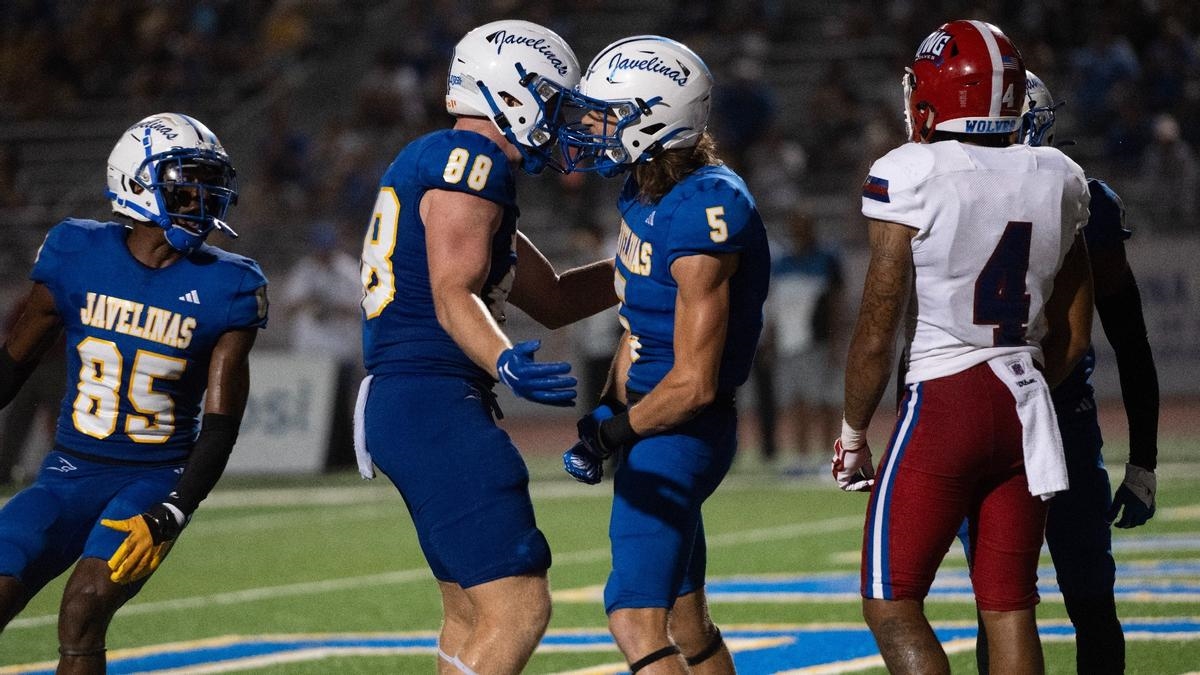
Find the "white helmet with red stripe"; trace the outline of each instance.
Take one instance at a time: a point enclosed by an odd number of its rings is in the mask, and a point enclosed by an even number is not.
[[[968,134],[1007,134],[1018,130],[1025,98],[1026,77],[1023,59],[1013,43],[995,25],[975,20],[956,20],[943,25],[928,36],[918,48],[912,67],[907,69],[904,79],[906,118],[910,139],[919,142],[928,141],[934,131]]]

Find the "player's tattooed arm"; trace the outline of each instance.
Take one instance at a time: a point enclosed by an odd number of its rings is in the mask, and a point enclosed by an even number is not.
[[[896,333],[907,307],[913,279],[911,240],[918,231],[896,223],[869,220],[870,260],[857,321],[851,340],[846,366],[844,414],[846,423],[855,430],[866,429],[888,383],[894,358]]]
[[[1052,292],[1045,306],[1047,332],[1042,344],[1044,363],[1044,375],[1050,387],[1055,387],[1066,378],[1077,363],[1086,353],[1091,341],[1091,330],[1093,311],[1093,285],[1087,247],[1081,234],[1077,234],[1075,240],[1054,280]]]
[[[20,389],[47,350],[52,346],[62,329],[63,323],[56,308],[52,294],[46,286],[40,283],[34,283],[28,295],[23,301],[20,315],[0,351],[0,408],[6,406]]]
[[[517,260],[516,274],[509,300],[545,327],[555,329],[595,314],[615,305],[618,299],[613,285],[614,265],[612,257],[557,274],[549,260],[519,231],[516,237]]]

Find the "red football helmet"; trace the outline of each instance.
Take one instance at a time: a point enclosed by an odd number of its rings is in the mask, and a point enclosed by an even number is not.
[[[910,141],[926,142],[935,130],[971,134],[1001,134],[1014,132],[1019,128],[1026,87],[1025,66],[1018,50],[996,26],[977,20],[957,20],[945,24],[928,36],[919,46],[912,67],[906,70],[904,81],[906,119]]]

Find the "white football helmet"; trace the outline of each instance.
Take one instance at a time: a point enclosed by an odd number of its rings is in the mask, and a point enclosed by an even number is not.
[[[1056,110],[1062,103],[1055,103],[1045,83],[1032,72],[1026,70],[1027,83],[1025,103],[1022,114],[1020,137],[1022,142],[1030,146],[1052,145],[1053,141],[1052,128],[1055,122]]]
[[[538,173],[551,159],[550,148],[555,140],[562,92],[572,90],[579,81],[580,69],[576,56],[566,41],[549,29],[527,21],[502,20],[486,24],[471,31],[456,44],[447,80],[446,110],[453,115],[480,116],[490,119],[523,156],[522,166],[528,173]]]
[[[577,171],[596,170],[608,176],[627,166],[650,161],[665,149],[691,147],[697,144],[707,125],[713,81],[710,71],[698,55],[681,43],[660,36],[635,36],[620,40],[601,50],[588,67],[578,88],[568,99],[573,121],[562,129],[560,142],[569,167]]]
[[[1025,107],[1021,109],[1021,143],[1028,145],[1053,145],[1054,141],[1055,110],[1061,105],[1062,101],[1056,103],[1042,79],[1031,71],[1025,71]]]
[[[235,171],[217,137],[203,124],[188,116],[175,113],[163,113],[145,118],[124,132],[108,157],[106,196],[111,200],[113,212],[139,221],[155,223],[164,229],[167,241],[174,248],[186,254],[196,249],[213,229],[219,229],[234,237],[238,236],[223,220],[229,207],[237,202]]]

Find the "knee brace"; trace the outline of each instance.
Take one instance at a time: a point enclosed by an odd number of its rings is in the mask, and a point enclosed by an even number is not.
[[[686,658],[686,662],[689,667],[697,665],[707,660],[719,652],[724,645],[723,638],[718,628],[713,638],[707,646],[697,654]]]
[[[640,670],[658,661],[680,653],[679,647],[672,644],[657,650],[629,665],[630,667],[631,675],[635,675]]]

